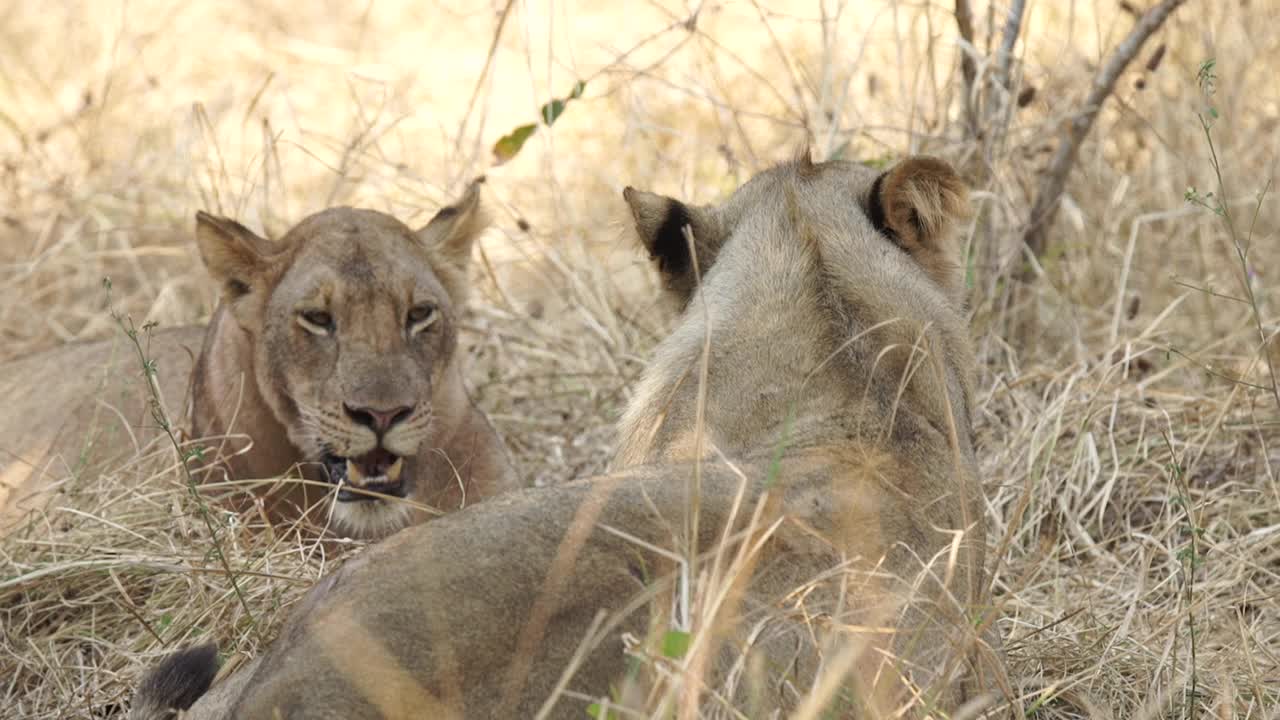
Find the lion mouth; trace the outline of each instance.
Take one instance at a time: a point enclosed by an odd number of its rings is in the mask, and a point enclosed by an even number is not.
[[[339,502],[375,501],[381,498],[361,491],[403,498],[406,493],[402,477],[404,459],[382,448],[378,448],[361,456],[349,458],[326,453],[324,460],[329,482],[341,486],[336,496]]]

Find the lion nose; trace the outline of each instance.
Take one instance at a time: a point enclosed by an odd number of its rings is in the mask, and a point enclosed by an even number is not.
[[[369,407],[356,407],[344,403],[343,407],[347,415],[355,422],[371,429],[380,436],[387,432],[391,427],[407,418],[414,408],[410,406],[403,406],[387,410],[382,410]]]

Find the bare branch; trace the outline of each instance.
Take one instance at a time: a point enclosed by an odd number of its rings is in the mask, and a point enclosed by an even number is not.
[[[1089,133],[1102,105],[1111,94],[1120,75],[1139,52],[1146,41],[1185,0],[1164,0],[1143,15],[1126,38],[1116,48],[1094,77],[1090,91],[1080,111],[1066,125],[1063,136],[1042,180],[1030,213],[1023,239],[1030,251],[1037,257],[1042,256],[1069,173],[1075,163],[1081,143]]]
[[[1014,105],[1013,99],[1017,90],[1014,86],[1013,75],[1013,65],[1014,49],[1022,29],[1026,4],[1024,0],[1013,0],[1007,14],[1000,45],[994,57],[994,68],[989,81],[985,84],[986,94],[984,101],[983,113],[986,126],[984,136],[988,164],[994,160],[993,155],[1003,143],[1006,134],[1013,115]]]
[[[955,0],[955,15],[960,37],[969,47],[961,49],[961,71],[964,84],[964,116],[966,137],[973,138],[977,136],[977,102],[975,84],[977,69],[973,54],[975,50],[972,9],[968,0]]]
[[[507,19],[516,0],[508,0],[502,10],[492,37],[485,61],[477,80],[459,127],[455,149],[460,149],[465,137],[468,123],[480,93],[487,78],[498,48]]]
[[[1014,47],[1021,31],[1022,21],[1025,10],[1025,0],[1012,0],[1002,35],[1002,42],[996,57],[995,83],[1008,94],[1011,90],[1010,77]]]

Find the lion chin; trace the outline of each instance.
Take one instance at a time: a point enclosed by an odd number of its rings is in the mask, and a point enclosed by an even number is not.
[[[398,498],[393,499],[371,498],[355,501],[346,501],[336,498],[330,506],[331,510],[328,526],[330,530],[340,535],[375,540],[388,536],[412,524],[412,506],[408,501]],[[339,485],[338,495],[347,490]]]
[[[321,464],[324,469],[324,477],[334,486],[329,505],[328,529],[341,534],[360,538],[377,539],[389,535],[412,523],[412,505],[406,498],[408,487],[404,473],[405,459],[383,448],[376,448],[357,457],[348,458],[325,452]]]

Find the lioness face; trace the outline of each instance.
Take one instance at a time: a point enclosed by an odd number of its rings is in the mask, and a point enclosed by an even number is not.
[[[688,458],[694,454],[695,410],[698,404],[695,363],[709,353],[705,393],[706,447],[741,453],[778,440],[788,414],[810,420],[785,430],[793,437],[821,430],[825,423],[812,419],[841,417],[872,393],[899,388],[922,354],[911,350],[935,335],[944,346],[941,352],[968,352],[961,318],[963,285],[953,227],[967,210],[967,191],[955,172],[944,162],[928,157],[909,157],[884,173],[850,161],[813,164],[806,156],[755,175],[722,204],[698,206],[630,188],[624,191],[642,243],[657,264],[668,293],[685,309],[675,330],[656,350],[621,424],[622,445],[617,460],[621,465]],[[873,367],[864,387],[851,387],[841,374],[844,367]],[[943,393],[952,394],[957,412],[967,412],[962,382],[949,380]]]
[[[415,232],[390,216],[375,211],[336,207],[308,217],[290,231],[276,249],[238,224],[202,214],[196,233],[209,270],[224,285],[224,299],[237,323],[250,336],[257,386],[296,448],[312,463],[305,474],[335,484],[332,520],[339,528],[359,535],[381,535],[410,523],[410,507],[395,499],[413,495],[425,454],[441,445],[469,407],[455,360],[460,310],[468,289],[466,269],[473,239],[484,228],[476,185],[457,205],[441,210],[425,227]]]

